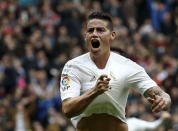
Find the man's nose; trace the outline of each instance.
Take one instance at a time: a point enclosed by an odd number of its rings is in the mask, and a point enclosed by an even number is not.
[[[95,29],[92,34],[92,36],[98,36],[98,33],[96,29]]]

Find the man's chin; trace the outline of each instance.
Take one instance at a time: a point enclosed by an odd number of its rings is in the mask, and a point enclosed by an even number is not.
[[[100,48],[91,48],[90,52],[91,50],[91,53],[98,53],[100,50]]]

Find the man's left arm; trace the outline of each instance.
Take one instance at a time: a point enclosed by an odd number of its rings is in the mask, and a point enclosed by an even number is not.
[[[161,89],[161,88],[157,86],[158,87],[153,87],[145,91],[144,95],[147,100],[152,104],[152,112],[156,112],[155,113],[159,112],[163,110],[168,110],[170,108],[171,104],[171,99],[169,95],[170,94],[168,94]]]

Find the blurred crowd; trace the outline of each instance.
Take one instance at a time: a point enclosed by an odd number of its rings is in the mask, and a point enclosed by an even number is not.
[[[69,120],[65,118],[61,111],[61,104],[59,88],[60,73],[66,61],[86,52],[85,43],[83,37],[84,28],[85,28],[86,17],[90,11],[95,10],[102,11],[112,14],[114,26],[118,35],[117,39],[112,42],[112,47],[121,50],[122,54],[136,62],[145,68],[151,78],[155,80],[161,88],[170,94],[172,101],[172,106],[170,110],[171,114],[171,120],[159,128],[159,131],[178,131],[178,36],[178,0],[0,0],[0,131],[75,131]],[[151,113],[150,105],[137,91],[132,90],[128,99],[127,110],[126,117],[137,117],[145,120],[152,121],[159,118],[159,114],[155,114]]]

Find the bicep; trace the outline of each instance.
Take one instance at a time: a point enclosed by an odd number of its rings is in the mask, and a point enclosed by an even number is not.
[[[129,86],[134,88],[136,89],[143,95],[146,90],[148,90],[150,87],[154,87],[158,85],[149,77],[149,75],[144,71],[146,70],[141,69],[143,70],[140,70],[136,72],[130,74],[127,80],[128,80]]]
[[[61,75],[60,86],[60,92],[62,101],[68,98],[70,98],[75,97],[80,95],[80,91],[81,85],[79,80],[77,76],[77,71],[76,73],[75,69],[71,68],[73,67],[68,65],[66,66],[65,66]]]
[[[60,84],[60,91],[62,100],[66,99],[66,98],[78,96],[80,95],[80,89],[81,87],[79,82],[74,80],[69,76],[65,76],[67,77],[62,78]]]

